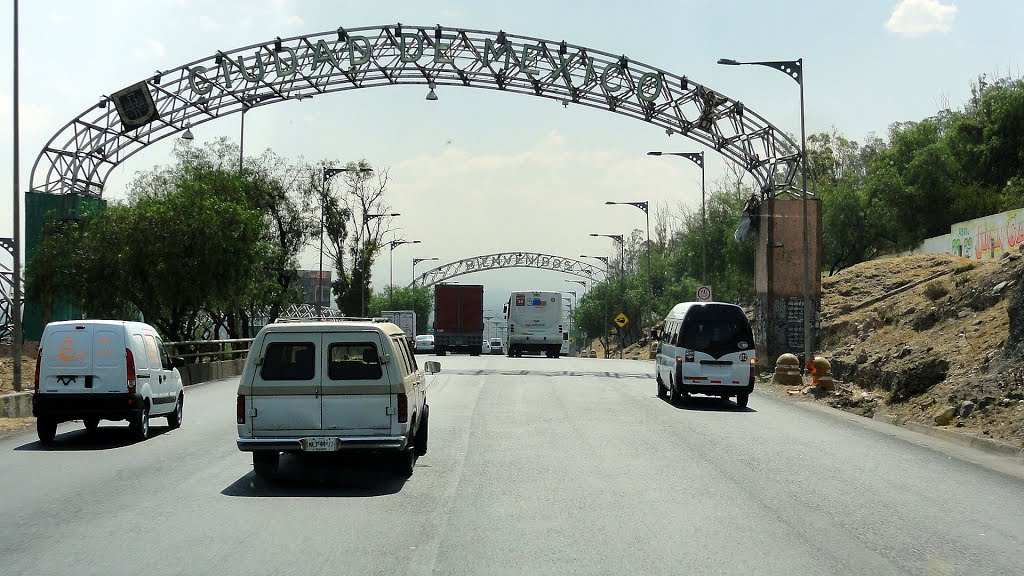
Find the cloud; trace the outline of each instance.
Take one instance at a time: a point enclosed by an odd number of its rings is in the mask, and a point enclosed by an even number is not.
[[[199,24],[200,28],[206,31],[215,31],[220,29],[221,27],[220,23],[206,15],[199,15]]]
[[[164,57],[166,54],[166,50],[162,43],[151,38],[148,42],[153,54],[159,57]]]
[[[931,32],[948,32],[952,27],[958,8],[951,4],[945,4],[938,0],[901,0],[894,9],[885,25],[889,31],[905,37],[912,38],[921,36]]]
[[[286,26],[291,27],[297,27],[303,25],[304,21],[300,16],[296,15],[292,15],[287,18],[286,22]]]
[[[138,61],[152,59],[153,57],[160,58],[164,58],[167,53],[165,46],[157,40],[153,39],[147,39],[145,45],[146,46],[136,46],[132,52],[134,59]]]
[[[50,109],[27,100],[23,92],[19,105],[20,127],[22,139],[26,136],[39,136],[46,132],[54,130],[54,123],[55,113]],[[11,126],[12,110],[12,95],[7,92],[0,92],[0,125]]]

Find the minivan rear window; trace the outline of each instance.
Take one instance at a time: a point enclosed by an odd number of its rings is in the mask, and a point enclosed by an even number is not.
[[[682,326],[681,337],[678,345],[684,348],[706,353],[716,358],[732,352],[748,350],[753,348],[753,337],[749,323],[739,308],[728,306],[703,305],[693,307],[688,311]]]
[[[331,380],[378,380],[383,376],[377,347],[371,342],[357,342],[355,343],[342,343],[330,344],[329,353],[328,375]]]
[[[315,345],[310,342],[275,342],[269,344],[265,350],[263,365],[261,371],[261,379],[266,381],[301,380],[313,380],[315,373]]]

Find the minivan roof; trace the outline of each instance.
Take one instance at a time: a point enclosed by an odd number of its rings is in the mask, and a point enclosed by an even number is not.
[[[403,330],[395,324],[388,322],[350,321],[312,321],[308,322],[293,322],[269,324],[261,330],[269,333],[294,332],[302,333],[315,332],[333,332],[353,329],[364,330],[381,331],[388,335],[404,334]]]
[[[742,313],[742,308],[734,304],[719,302],[684,302],[675,305],[666,317],[665,320],[680,320],[684,318],[687,311],[692,307],[704,306],[721,307],[725,307],[739,309]]]

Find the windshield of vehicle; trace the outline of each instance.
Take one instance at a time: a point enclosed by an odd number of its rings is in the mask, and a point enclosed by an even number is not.
[[[501,346],[501,340],[499,339],[491,339],[490,341],[490,345],[495,346]]]
[[[708,304],[694,306],[688,312],[682,325],[680,344],[684,348],[707,353],[717,358],[732,352],[749,350],[753,348],[753,338],[751,328],[741,309],[734,306]]]

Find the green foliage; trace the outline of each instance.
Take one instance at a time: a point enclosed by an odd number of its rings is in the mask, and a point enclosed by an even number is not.
[[[369,300],[369,314],[375,316],[384,310],[412,310],[416,312],[417,328],[417,333],[427,333],[428,319],[433,309],[433,297],[431,288],[419,286],[407,287],[390,286],[382,293],[374,293]]]

